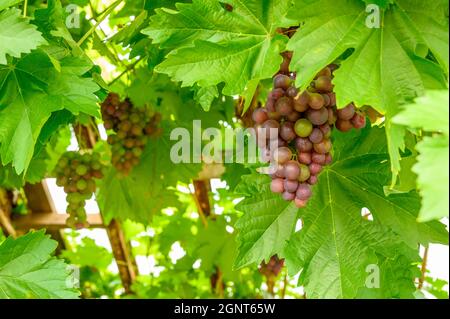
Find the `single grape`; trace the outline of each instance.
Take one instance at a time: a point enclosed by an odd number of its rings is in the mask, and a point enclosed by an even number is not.
[[[284,191],[284,180],[281,178],[276,178],[271,181],[271,191],[274,193],[283,193]]]
[[[309,201],[305,200],[302,200],[296,197],[294,201],[297,208],[303,208],[307,206],[307,202]]]
[[[295,139],[296,138],[296,134],[294,128],[294,124],[291,122],[284,122],[281,127],[280,130],[280,134],[281,138],[287,142],[289,142]]]
[[[297,161],[293,160],[290,160],[285,164],[284,169],[285,173],[285,177],[290,180],[297,180],[300,174],[300,165]]]
[[[294,98],[294,109],[298,112],[303,112],[305,111],[310,107],[308,106],[309,102],[309,94],[306,90],[301,93]]]
[[[353,124],[348,120],[337,119],[336,124],[335,124],[337,129],[342,132],[346,132],[350,131],[353,127]]]
[[[318,175],[322,170],[322,165],[318,164],[314,162],[309,165],[309,168],[311,175]]]
[[[275,76],[273,80],[273,85],[275,89],[280,88],[286,90],[290,87],[291,83],[291,79],[287,76],[283,74],[279,74]]]
[[[315,175],[311,175],[307,182],[309,183],[307,184],[313,185],[317,184],[318,180],[318,177]]]
[[[76,174],[80,176],[81,176],[85,175],[88,171],[88,167],[84,165],[80,165],[76,167]]]
[[[295,141],[295,145],[297,150],[300,152],[308,152],[312,150],[313,149],[313,145],[309,139],[308,138],[298,137],[297,137]]]
[[[300,182],[304,182],[308,180],[311,174],[308,166],[303,164],[301,164],[299,165],[300,169],[300,175],[299,173],[298,179]]]
[[[88,183],[83,179],[79,180],[78,180],[76,184],[76,189],[80,190],[78,191],[83,191],[87,189],[88,185]]]
[[[285,91],[281,88],[277,88],[269,92],[268,99],[272,99],[274,102],[285,95]]]
[[[310,108],[317,110],[318,110],[324,107],[325,103],[325,101],[321,94],[315,93],[311,93],[309,96],[309,104]]]
[[[301,116],[299,112],[295,111],[292,112],[287,116],[286,117],[287,120],[291,122],[295,123],[300,117]]]
[[[278,131],[280,127],[279,122],[275,121],[277,120],[270,119],[263,123],[262,128],[263,129],[262,131],[265,135],[266,138],[277,137],[278,137]]]
[[[325,154],[321,154],[314,152],[313,152],[311,157],[312,161],[313,162],[317,164],[324,165],[325,165],[326,161],[326,156]]]
[[[357,111],[351,120],[351,122],[354,127],[354,128],[359,129],[364,128],[366,124],[366,117],[362,114],[358,112]]]
[[[318,128],[314,128],[311,133],[309,137],[309,138],[311,142],[316,144],[321,142],[322,141],[324,137],[322,131]]]
[[[326,67],[320,71],[316,76],[316,79],[322,76],[324,76],[330,78],[331,78],[332,74],[332,72],[330,68],[328,67]]]
[[[351,103],[344,108],[340,109],[337,110],[337,117],[342,120],[349,120],[354,116],[356,109],[355,111],[355,107],[353,103]]]
[[[279,148],[274,150],[272,158],[276,163],[283,164],[287,162],[291,159],[292,155],[292,154],[291,150],[287,147],[279,147]]]
[[[308,165],[309,164],[310,164],[312,160],[310,152],[299,152],[298,155],[298,159],[299,163]]]
[[[308,137],[311,133],[313,129],[313,126],[311,122],[306,119],[299,119],[295,124],[295,128],[294,126],[295,132],[296,134],[301,137]]]
[[[292,86],[287,89],[286,94],[287,96],[292,98],[296,97],[298,93],[298,89]]]
[[[266,110],[261,108],[258,108],[253,112],[252,117],[254,122],[258,124],[261,124],[268,120],[268,115]]]
[[[298,185],[298,188],[296,192],[296,197],[301,200],[307,200],[312,196],[312,192],[310,186],[306,183],[302,183]]]
[[[296,193],[292,193],[285,191],[284,193],[283,191],[282,198],[286,201],[292,201],[294,200],[296,195],[294,194]]]
[[[306,112],[306,116],[311,123],[315,125],[320,125],[325,124],[328,120],[328,111],[326,108],[322,108],[318,110],[310,109]]]
[[[292,99],[288,97],[280,97],[282,98],[278,99],[275,105],[276,111],[282,116],[286,116],[290,114],[293,110],[293,106]]]
[[[332,84],[331,77],[326,76],[324,75],[320,75],[315,81],[315,87],[318,91],[325,92],[329,92],[333,90],[333,86]]]
[[[322,142],[321,142],[317,144],[313,144],[314,151],[320,154],[324,154],[329,153],[332,147],[331,141],[328,139],[323,139]]]
[[[297,189],[298,185],[298,181],[294,180],[290,180],[286,179],[285,181],[284,179],[284,187],[285,191],[292,193],[295,193]]]

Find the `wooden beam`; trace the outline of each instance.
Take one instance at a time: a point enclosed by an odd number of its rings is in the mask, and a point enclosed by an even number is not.
[[[22,216],[16,216],[12,219],[12,223],[16,230],[20,230],[27,231],[31,229],[38,229],[45,228],[49,230],[56,230],[63,229],[67,228],[66,221],[69,216],[68,214],[58,214],[50,212],[46,213],[42,212],[37,214],[30,214]],[[87,219],[88,223],[94,228],[104,228],[103,220],[100,214],[88,214]]]
[[[28,206],[32,213],[42,213],[55,212],[56,214],[56,209],[46,182],[45,179],[39,183],[35,184],[26,184],[24,189],[28,203]]]

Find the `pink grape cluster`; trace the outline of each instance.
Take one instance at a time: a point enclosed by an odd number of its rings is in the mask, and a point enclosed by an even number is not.
[[[301,208],[306,206],[312,194],[311,186],[317,183],[319,175],[325,166],[331,164],[332,156],[330,152],[332,148],[331,133],[334,126],[341,131],[348,131],[353,128],[361,128],[366,126],[366,117],[358,111],[352,103],[343,108],[338,110],[332,82],[333,72],[338,66],[330,65],[318,73],[308,88],[301,93],[294,85],[295,74],[282,71],[273,78],[273,90],[269,93],[265,107],[256,109],[253,113],[258,142],[262,156],[263,161],[272,163],[272,169],[270,173],[272,178],[271,187],[272,192],[281,194],[286,201],[294,201],[297,207]],[[290,60],[290,55],[284,53],[285,60]],[[274,129],[278,134],[270,134]]]

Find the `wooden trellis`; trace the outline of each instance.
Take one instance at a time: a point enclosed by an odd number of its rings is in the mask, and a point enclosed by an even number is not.
[[[10,203],[2,203],[0,211],[0,224],[7,235],[15,236],[24,234],[31,230],[45,228],[48,234],[59,243],[57,252],[64,248],[64,242],[61,231],[68,227],[66,225],[67,214],[58,214],[47,186],[45,180],[37,184],[24,186],[25,192],[28,202],[29,214],[22,216],[11,215],[10,207]],[[131,285],[136,277],[137,273],[137,268],[128,243],[126,241],[120,225],[117,221],[113,220],[108,226],[104,224],[101,214],[98,213],[94,214],[88,214],[88,221],[91,228],[106,228],[111,245],[113,254],[117,264],[124,289],[127,293],[131,292]]]

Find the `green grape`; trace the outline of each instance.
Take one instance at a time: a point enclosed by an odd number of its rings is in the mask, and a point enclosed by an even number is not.
[[[311,133],[313,129],[313,126],[311,122],[306,119],[299,119],[295,124],[294,129],[297,135],[301,137],[308,137]]]

